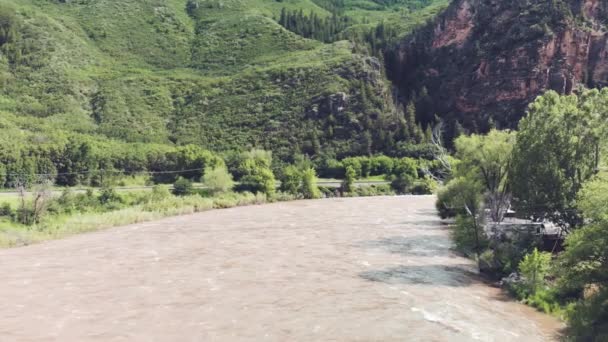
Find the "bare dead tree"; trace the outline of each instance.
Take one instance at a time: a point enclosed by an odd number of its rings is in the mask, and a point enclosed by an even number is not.
[[[42,217],[47,208],[49,200],[51,199],[52,195],[51,187],[52,183],[48,176],[40,176],[37,180],[33,189],[33,201],[32,206],[33,222],[38,223]]]
[[[438,161],[440,165],[440,169],[435,172],[432,172],[426,167],[422,169],[425,174],[438,182],[443,183],[453,172],[452,165],[449,156],[449,152],[443,143],[444,124],[441,120],[432,128],[432,133],[431,140],[433,156],[434,160]]]
[[[34,181],[32,187],[32,191],[28,193],[28,182],[24,179],[20,177],[14,181],[14,185],[20,200],[20,204],[17,217],[19,222],[26,225],[29,225],[40,222],[48,206],[48,202],[52,196],[51,186],[52,182],[48,175],[39,175]],[[32,198],[28,199],[28,194],[31,194]]]
[[[17,218],[20,222],[25,224],[28,222],[28,218],[26,204],[26,198],[27,192],[26,183],[24,179],[19,177],[12,182],[18,194],[20,204],[17,213]]]

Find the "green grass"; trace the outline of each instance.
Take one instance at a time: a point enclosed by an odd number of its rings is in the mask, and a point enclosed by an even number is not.
[[[16,247],[69,236],[76,234],[118,226],[131,224],[160,219],[164,217],[188,214],[209,210],[267,203],[266,195],[262,195],[227,193],[210,198],[206,198],[196,195],[184,197],[171,196],[163,199],[107,212],[87,212],[68,215],[50,216],[37,225],[30,227],[19,225],[0,218],[0,247]],[[291,198],[282,197],[283,201]]]

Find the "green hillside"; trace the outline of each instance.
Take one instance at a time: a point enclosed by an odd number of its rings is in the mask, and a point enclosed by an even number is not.
[[[397,25],[401,34],[434,15],[446,1],[406,0],[389,3],[323,0],[239,0],[217,1],[176,0],[24,0],[19,2],[0,0],[0,122],[3,132],[0,163],[10,165],[25,157],[48,158],[56,151],[62,151],[71,138],[105,146],[110,138],[117,147],[105,153],[130,149],[129,144],[148,143],[170,146],[192,144],[214,151],[242,150],[257,147],[273,150],[280,159],[288,159],[296,153],[340,157],[385,151],[400,142],[409,143],[403,113],[394,107],[390,85],[383,75],[383,66],[366,46],[365,35],[382,22]],[[281,11],[300,11],[308,15],[323,17],[349,16],[355,19],[341,34],[343,40],[327,43],[305,38],[282,27],[278,22]]]

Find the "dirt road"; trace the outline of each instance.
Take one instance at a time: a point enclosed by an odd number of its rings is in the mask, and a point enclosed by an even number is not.
[[[478,280],[471,262],[452,253],[447,229],[439,223],[434,211],[432,197],[379,197],[293,202],[213,211],[123,227],[28,247],[0,251],[0,341],[231,341],[235,340],[302,341],[539,341],[551,340],[560,326],[558,322],[527,307],[504,299],[497,289],[486,286]]]

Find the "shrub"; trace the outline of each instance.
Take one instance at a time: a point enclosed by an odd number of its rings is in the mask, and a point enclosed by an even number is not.
[[[270,167],[272,161],[270,152],[261,150],[253,150],[243,155],[243,159],[239,166],[239,174],[243,175],[238,186],[236,188],[237,191],[247,191],[255,193],[263,193],[271,197],[276,192],[276,183],[274,175]]]
[[[524,300],[525,303],[539,310],[548,314],[560,315],[563,314],[563,309],[558,300],[556,293],[553,289],[538,289],[535,294],[531,295]]]
[[[205,173],[203,179],[204,185],[208,187],[212,192],[217,193],[221,193],[230,191],[234,186],[234,182],[231,174],[230,174],[225,166],[221,165],[212,169],[210,168],[205,169]]]
[[[1,207],[0,205],[0,216],[12,217],[14,213],[10,203],[3,203]]]
[[[16,211],[16,218],[18,222],[24,225],[32,225],[36,223],[34,211],[31,207],[25,206],[20,206]]]
[[[220,157],[209,151],[205,150],[198,146],[192,145],[179,146],[175,149],[166,153],[160,158],[155,158],[149,167],[151,171],[180,171],[181,177],[192,180],[199,180],[202,176],[202,170],[209,168],[214,168],[224,164],[224,162]],[[153,174],[153,179],[154,183],[173,183],[178,181],[177,173],[165,173],[161,172]]]
[[[488,244],[488,241],[479,222],[476,223],[472,216],[459,215],[456,220],[456,223],[451,232],[453,241],[456,244],[456,248],[466,255],[470,255],[475,253],[480,252],[486,248]]]
[[[318,170],[320,177],[327,178],[336,178],[340,179],[345,177],[345,168],[343,164],[339,161],[335,159],[325,157],[320,159],[316,163],[316,169]]]
[[[186,196],[192,194],[193,190],[193,186],[191,181],[182,177],[179,177],[176,181],[173,186],[173,194],[177,196]]]
[[[502,268],[500,264],[497,260],[494,250],[490,249],[485,249],[480,255],[478,259],[478,266],[480,273],[488,276],[492,278],[499,279],[502,274]]]
[[[300,171],[297,167],[293,165],[289,165],[284,169],[282,174],[280,178],[281,183],[280,188],[281,191],[294,195],[298,195],[301,185],[302,175]]]
[[[395,161],[394,166],[393,172],[394,176],[392,178],[391,185],[392,189],[396,192],[400,194],[404,194],[408,192],[413,184],[417,177],[417,167],[418,165],[416,160],[409,158],[402,158]]]
[[[442,219],[459,215],[465,215],[466,213],[465,206],[478,208],[481,197],[480,193],[481,193],[480,185],[477,181],[472,181],[463,177],[459,177],[452,180],[439,190],[437,197],[436,207]]]
[[[157,185],[152,188],[152,192],[153,198],[157,200],[161,200],[170,197],[171,194],[169,188],[166,186],[161,185]]]
[[[150,192],[145,193],[141,196],[134,202],[137,204],[142,204],[154,202],[159,202],[171,197],[172,197],[171,192],[168,187],[169,186],[163,185],[155,185]]]
[[[545,279],[549,272],[551,264],[551,253],[539,252],[536,247],[531,253],[527,254],[519,264],[519,270],[521,274],[525,279],[523,283],[525,286],[525,292],[530,296],[535,295],[540,288],[544,286],[545,282]]]
[[[269,195],[273,195],[275,191],[275,185],[276,187],[274,176],[270,169],[259,169],[253,174],[244,176],[241,180],[239,185],[236,188],[237,191],[242,192],[263,193]]]
[[[114,188],[108,187],[104,187],[101,191],[99,198],[99,202],[104,205],[112,204],[114,203],[118,204],[123,203],[123,198],[118,194]]]
[[[354,187],[354,183],[356,176],[356,172],[354,168],[350,166],[348,166],[347,168],[346,166],[345,178],[341,185],[341,187],[342,191],[348,193],[353,191]]]
[[[394,195],[395,193],[389,185],[371,185],[369,186],[363,186],[355,188],[354,195],[359,196],[365,197],[372,196],[379,196]]]
[[[382,155],[371,158],[371,175],[376,175],[391,174],[394,166],[394,162],[392,158]]]
[[[407,193],[413,183],[415,178],[413,177],[409,174],[405,172],[402,172],[392,179],[391,184],[391,188],[396,192],[400,194],[404,194]]]
[[[415,195],[424,195],[431,194],[435,192],[437,188],[437,182],[432,179],[428,177],[425,177],[424,179],[417,181],[416,180],[410,190],[411,193]]]
[[[309,167],[302,172],[302,183],[301,192],[305,198],[310,199],[314,199],[322,197],[320,191],[318,188],[317,183],[317,179],[315,171],[313,168]]]
[[[345,169],[345,177],[348,177],[349,169],[353,172],[354,172],[354,178],[358,178],[362,176],[362,169],[361,158],[353,157],[349,158],[342,159],[342,163]]]

